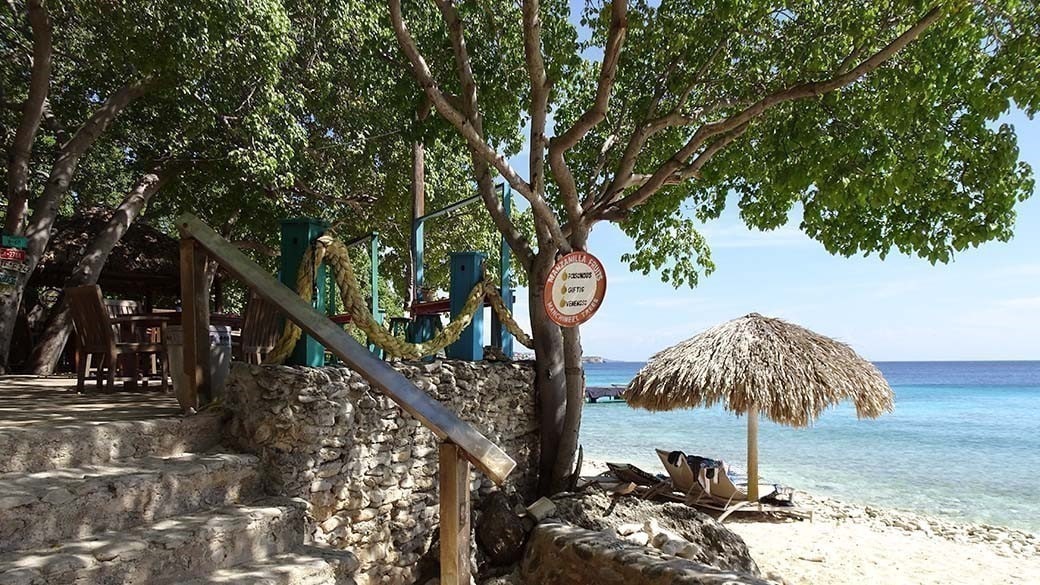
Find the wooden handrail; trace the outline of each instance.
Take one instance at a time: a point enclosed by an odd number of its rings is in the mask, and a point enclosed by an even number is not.
[[[185,213],[176,220],[182,236],[182,251],[198,246],[230,273],[245,283],[264,299],[273,304],[307,333],[318,340],[335,355],[431,430],[438,438],[456,445],[465,457],[495,482],[501,484],[517,464],[504,451],[443,405],[421,390],[399,372],[377,358],[342,329],[307,303],[296,293],[282,284],[194,215]],[[207,335],[200,321],[199,328],[201,335]],[[182,262],[182,268],[189,268],[190,263]],[[194,240],[194,245],[183,243],[187,240]],[[190,345],[185,338],[185,348]]]

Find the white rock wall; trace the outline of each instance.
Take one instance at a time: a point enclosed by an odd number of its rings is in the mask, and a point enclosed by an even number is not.
[[[438,523],[437,473],[438,442],[434,434],[347,368],[309,368],[236,364],[227,383],[226,405],[233,415],[229,428],[230,438],[236,446],[259,455],[265,487],[271,494],[303,498],[308,502],[315,540],[354,552],[361,561],[358,583],[412,583],[418,560],[429,548]],[[521,493],[526,501],[533,494],[538,453],[538,432],[532,367],[523,363],[437,361],[430,363],[395,363],[395,367],[419,387],[460,415],[518,462],[504,489]],[[491,480],[474,470],[473,483],[475,503],[492,488]]]

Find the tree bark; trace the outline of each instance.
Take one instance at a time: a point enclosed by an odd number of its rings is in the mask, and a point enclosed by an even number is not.
[[[534,343],[536,375],[535,386],[539,417],[540,445],[539,474],[539,493],[546,495],[553,494],[553,476],[560,453],[560,444],[565,418],[567,394],[564,370],[563,337],[560,328],[550,320],[543,306],[543,283],[555,260],[555,251],[543,246],[535,258],[528,291],[530,318]]]
[[[21,119],[11,146],[8,164],[7,191],[7,207],[4,225],[4,232],[18,235],[22,233],[29,195],[29,166],[33,142],[42,120],[49,89],[52,59],[52,26],[44,0],[29,0],[28,5],[28,16],[33,36],[32,64],[28,97],[23,107]]]
[[[8,365],[8,356],[19,305],[30,276],[38,263],[50,239],[50,232],[57,214],[59,204],[67,192],[80,159],[103,133],[120,112],[136,99],[146,93],[153,85],[150,79],[123,86],[109,97],[91,116],[62,148],[52,168],[42,194],[32,205],[33,212],[25,234],[28,239],[25,262],[29,271],[17,275],[15,283],[0,291],[0,372],[6,372]]]
[[[582,351],[579,327],[562,328],[563,353],[566,393],[564,418],[562,426],[557,458],[552,473],[552,489],[553,493],[569,489],[570,480],[574,471],[576,455],[579,447],[579,434],[583,409],[585,401],[585,375],[582,360]]]
[[[114,211],[107,225],[90,243],[76,267],[65,283],[65,287],[96,284],[110,253],[142,211],[148,202],[168,181],[173,174],[169,167],[159,167],[140,177],[121,203]],[[34,348],[30,362],[32,372],[39,375],[49,375],[53,373],[56,364],[64,348],[71,330],[71,318],[65,299],[59,299],[59,303],[48,319],[40,339]]]

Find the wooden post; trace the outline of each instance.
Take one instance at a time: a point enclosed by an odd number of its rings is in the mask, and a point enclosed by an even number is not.
[[[501,284],[499,292],[505,307],[511,313],[513,309],[513,290],[510,283],[511,277],[511,250],[507,241],[503,235],[500,245],[500,268]],[[492,311],[491,315],[492,321],[492,334],[491,345],[500,349],[507,358],[512,359],[514,354],[513,338],[499,318],[496,312]],[[511,217],[512,199],[511,191],[508,184],[500,184],[502,195],[502,204],[506,217]]]
[[[184,410],[197,409],[200,404],[208,403],[211,398],[209,384],[210,356],[208,291],[206,273],[206,255],[193,238],[181,238],[180,243],[180,256],[183,342],[182,351],[185,380],[185,387],[178,395],[178,401]]]
[[[481,268],[486,256],[479,252],[451,252],[451,267],[449,291],[451,318],[455,319],[461,312],[471,291],[482,280]],[[470,323],[463,331],[459,339],[446,348],[445,353],[448,358],[469,361],[479,361],[483,359],[484,306],[481,298],[481,303],[474,314]]]
[[[412,229],[410,245],[411,267],[409,282],[410,294],[408,301],[409,308],[416,302],[423,300],[421,290],[424,279],[424,243],[423,222],[421,218],[425,215],[425,175],[424,164],[425,150],[422,142],[413,143],[412,157],[412,172],[411,183],[412,205]]]
[[[747,411],[748,423],[747,464],[747,472],[748,484],[747,491],[749,501],[755,502],[759,499],[758,480],[758,407],[752,404]]]
[[[440,535],[440,585],[470,585],[470,464],[464,457],[462,449],[450,442],[445,442],[440,445],[439,458]]]

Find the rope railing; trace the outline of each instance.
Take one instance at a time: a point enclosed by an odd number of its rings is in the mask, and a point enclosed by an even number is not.
[[[471,289],[461,310],[434,338],[421,343],[411,343],[394,335],[373,317],[358,284],[347,246],[337,238],[326,235],[315,240],[314,253],[305,255],[300,265],[296,281],[297,291],[305,301],[312,302],[316,268],[324,263],[331,267],[347,314],[351,316],[351,322],[367,335],[370,342],[384,350],[390,356],[405,359],[418,359],[436,354],[459,339],[487,298],[502,323],[518,342],[529,348],[533,348],[533,340],[518,325],[499,294],[498,288],[488,274]],[[303,332],[295,323],[287,320],[281,337],[266,359],[267,363],[281,364],[286,360],[301,337]]]

